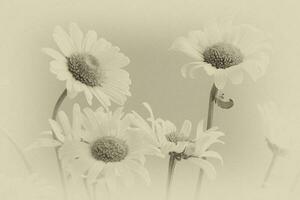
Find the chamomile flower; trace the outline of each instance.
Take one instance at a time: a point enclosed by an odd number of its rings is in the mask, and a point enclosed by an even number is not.
[[[37,174],[32,174],[27,177],[11,177],[7,175],[1,174],[0,175],[0,192],[1,200],[58,200],[57,192],[55,188],[47,184],[47,182],[39,177]]]
[[[54,60],[50,62],[50,71],[54,73],[59,80],[66,81],[66,86],[69,96],[74,97],[80,92],[84,92],[86,98],[89,104],[92,104],[92,99],[94,95],[102,105],[106,107],[110,106],[111,102],[112,101],[122,106],[126,100],[127,96],[130,96],[129,87],[131,83],[128,72],[122,68],[129,64],[129,59],[122,53],[118,47],[114,46],[109,42],[103,38],[98,38],[96,31],[88,31],[85,36],[78,26],[72,22],[69,27],[69,34],[67,33],[58,25],[54,30],[53,37],[61,52],[48,48],[44,48],[43,51],[54,59]]]
[[[228,79],[234,84],[238,84],[242,82],[243,78],[243,70],[251,76],[254,81],[263,75],[269,62],[268,52],[270,49],[267,36],[263,32],[256,28],[249,25],[233,25],[231,21],[228,20],[223,22],[214,22],[203,28],[203,30],[191,31],[187,37],[180,37],[176,39],[171,48],[171,49],[183,52],[184,53],[196,61],[184,65],[181,70],[183,76],[185,77],[189,76],[193,78],[196,69],[203,68],[207,74],[214,77],[214,83],[218,89],[223,89]]]
[[[161,150],[165,155],[171,154],[178,160],[188,160],[202,168],[206,173],[210,179],[214,179],[216,176],[216,171],[214,167],[206,158],[214,158],[218,159],[223,162],[221,156],[216,152],[208,149],[214,144],[217,143],[224,143],[218,138],[225,134],[219,131],[214,127],[205,131],[203,129],[203,121],[199,122],[197,129],[197,135],[195,139],[191,134],[192,132],[192,123],[188,120],[184,121],[180,131],[177,131],[174,124],[167,120],[165,121],[159,118],[155,119],[151,108],[149,104],[144,103],[144,105],[150,113],[150,117],[148,119],[149,123],[145,120],[138,114],[134,111],[132,116],[133,118],[132,122],[138,127],[144,130],[150,135],[152,135],[154,140],[156,144]]]
[[[58,146],[60,159],[66,172],[75,177],[83,177],[90,185],[99,182],[106,183],[110,190],[115,190],[117,183],[122,183],[128,186],[132,185],[135,176],[142,178],[148,185],[151,181],[147,170],[144,166],[145,160],[145,155],[159,153],[159,150],[145,139],[143,133],[137,129],[129,127],[131,123],[129,117],[123,115],[122,108],[118,108],[115,112],[105,112],[102,107],[94,111],[87,107],[81,112],[78,104],[75,104],[73,110],[73,122],[71,124],[66,114],[62,111],[58,113],[58,121],[50,120],[51,127],[58,141],[48,138],[46,144],[45,137],[41,144],[36,146]]]
[[[190,144],[186,147],[185,152],[185,156],[187,160],[195,164],[201,168],[202,168],[204,172],[210,180],[211,179],[215,179],[216,175],[216,172],[215,167],[205,158],[214,158],[220,160],[223,164],[223,160],[220,154],[214,151],[210,150],[209,150],[213,144],[219,143],[223,144],[223,141],[219,140],[219,137],[224,136],[224,132],[218,131],[217,127],[213,127],[207,130],[204,130],[203,125],[203,121],[198,122],[197,130],[197,134],[195,140],[194,138]],[[190,129],[189,131],[184,134],[186,135],[190,135]]]

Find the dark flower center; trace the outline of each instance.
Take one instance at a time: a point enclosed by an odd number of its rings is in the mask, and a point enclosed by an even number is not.
[[[88,86],[94,87],[100,85],[100,82],[101,74],[99,70],[99,66],[100,66],[98,61],[93,55],[82,53],[75,53],[73,54],[67,58],[67,63],[68,69],[74,78],[75,79]]]
[[[106,163],[111,162],[119,162],[123,160],[127,155],[129,150],[128,146],[124,140],[115,137],[109,136],[105,136],[96,140],[91,146],[91,153],[93,157],[97,160],[100,160]]]
[[[220,42],[209,47],[203,52],[204,62],[208,63],[217,68],[225,69],[232,66],[240,64],[243,60],[243,56],[240,50],[232,44]]]

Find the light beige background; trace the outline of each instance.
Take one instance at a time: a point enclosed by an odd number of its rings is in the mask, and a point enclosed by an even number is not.
[[[208,94],[212,81],[205,73],[199,72],[197,80],[182,79],[179,66],[191,60],[179,53],[167,51],[176,37],[184,35],[191,30],[200,29],[206,21],[212,18],[226,16],[232,13],[236,15],[235,23],[251,23],[268,32],[272,35],[274,50],[266,76],[254,83],[247,76],[242,86],[227,85],[225,94],[235,100],[235,106],[226,112],[216,108],[214,124],[226,133],[224,140],[227,144],[214,147],[223,155],[225,161],[223,168],[217,162],[218,179],[212,182],[205,180],[202,199],[213,200],[263,200],[288,199],[280,196],[286,194],[291,184],[291,178],[295,175],[297,166],[286,158],[280,160],[276,166],[271,180],[272,184],[268,190],[261,190],[260,185],[270,159],[271,155],[265,144],[263,136],[263,125],[256,107],[257,103],[264,102],[273,99],[291,115],[299,118],[300,106],[299,82],[300,70],[300,38],[299,9],[300,3],[296,0],[181,0],[149,0],[111,1],[24,0],[0,0],[0,78],[1,82],[0,95],[0,122],[24,148],[43,130],[49,130],[48,120],[54,104],[65,85],[49,72],[49,58],[40,51],[42,47],[56,47],[52,39],[53,28],[57,25],[67,26],[69,22],[77,22],[83,30],[94,29],[102,36],[116,45],[132,60],[128,68],[133,82],[131,90],[133,95],[127,102],[125,110],[129,111],[134,109],[143,114],[147,114],[141,104],[145,101],[149,102],[158,116],[171,120],[180,126],[184,119],[190,119],[194,124],[206,116]],[[166,178],[167,160],[150,158],[147,163],[153,182],[149,188],[140,183],[124,195],[122,199],[163,199]],[[175,199],[192,199],[198,168],[183,162],[177,166],[173,190]],[[27,153],[36,170],[48,178],[50,183],[56,184],[58,178],[52,150],[37,150]],[[1,138],[1,171],[18,176],[25,173],[19,160],[13,149]],[[68,112],[76,100],[86,107],[84,99],[81,95],[74,100],[66,100],[62,108]],[[300,199],[300,183],[295,193],[289,195],[295,199]],[[295,132],[299,130],[295,125]]]

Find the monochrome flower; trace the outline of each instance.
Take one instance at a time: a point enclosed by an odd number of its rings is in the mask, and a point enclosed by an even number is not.
[[[134,176],[138,176],[144,179],[147,184],[151,183],[148,172],[144,166],[145,160],[145,155],[159,153],[159,150],[154,147],[144,136],[142,132],[135,128],[130,128],[130,118],[125,115],[120,107],[113,112],[105,112],[102,107],[94,111],[87,107],[81,112],[78,104],[75,104],[73,110],[73,120],[71,124],[66,114],[62,110],[58,114],[58,121],[50,119],[50,123],[57,140],[43,138],[42,142],[37,141],[34,147],[49,146],[59,147],[59,156],[65,170],[71,175],[84,178],[88,183],[92,184],[101,181],[106,183],[112,191],[115,189],[117,183],[122,183],[128,186],[133,185]]]
[[[111,105],[111,100],[119,105],[123,105],[126,100],[126,96],[130,96],[129,87],[131,83],[128,72],[123,69],[121,69],[129,64],[129,59],[125,55],[121,53],[119,48],[102,38],[98,38],[96,31],[88,31],[85,36],[78,26],[72,22],[69,27],[69,35],[59,26],[54,29],[53,37],[57,45],[62,53],[50,48],[44,48],[43,51],[54,59],[54,60],[50,62],[50,71],[57,75],[58,80],[66,81],[66,86],[68,93],[71,97],[75,97],[80,92],[84,92],[86,98],[89,104],[92,104],[92,99],[94,95],[103,106],[107,107]]]
[[[46,181],[36,174],[32,174],[26,177],[12,177],[4,174],[0,174],[0,192],[1,200],[22,200],[20,199],[29,200],[58,200],[57,192],[55,188],[49,185]]]
[[[138,113],[134,112],[130,117],[133,118],[132,122],[138,127],[148,133],[152,138],[156,142],[154,142],[160,149],[164,155],[174,155],[177,160],[185,159],[190,161],[203,169],[210,179],[214,179],[216,175],[216,171],[214,167],[206,158],[214,158],[218,159],[223,162],[221,156],[216,152],[208,149],[214,144],[217,143],[224,143],[218,138],[225,134],[219,131],[214,127],[205,131],[203,129],[203,121],[199,122],[197,129],[197,134],[195,139],[192,135],[192,124],[189,120],[185,120],[180,131],[178,133],[175,126],[172,122],[167,120],[165,121],[159,118],[156,119],[153,114],[151,107],[148,103],[144,103],[144,105],[147,109],[150,115],[146,122]]]
[[[171,49],[183,52],[184,53],[195,60],[195,62],[188,63],[182,67],[181,72],[184,77],[189,76],[193,78],[195,77],[194,73],[196,69],[203,68],[207,74],[214,77],[214,83],[218,89],[223,89],[228,79],[234,84],[238,84],[242,82],[243,78],[243,71],[245,71],[255,80],[263,75],[269,62],[269,58],[268,54],[270,47],[266,34],[256,28],[249,25],[241,25],[237,26],[232,24],[232,21],[228,20],[221,22],[214,22],[205,27],[203,30],[191,31],[187,37],[180,37],[176,39],[171,48]]]
[[[273,102],[269,102],[262,105],[257,105],[265,126],[264,133],[267,144],[272,153],[279,155],[286,155],[290,151],[296,150],[300,150],[300,146],[299,143],[300,139],[299,135],[295,130],[293,123],[294,120],[291,117],[284,113],[279,109],[278,105]]]

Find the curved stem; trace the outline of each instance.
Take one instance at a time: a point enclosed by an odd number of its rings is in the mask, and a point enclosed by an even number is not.
[[[266,187],[268,181],[270,177],[272,170],[274,167],[274,165],[276,161],[278,155],[275,153],[274,152],[270,163],[266,172],[262,186],[262,187]]]
[[[67,192],[66,183],[63,171],[61,161],[60,163],[59,156],[58,147],[56,147],[55,150],[56,158],[58,165],[59,169],[59,173],[63,189],[64,195],[64,199],[67,200],[68,198]],[[56,120],[57,114],[60,107],[64,100],[67,95],[67,89],[65,89],[59,97],[54,107],[52,114],[52,119],[55,120]],[[56,134],[52,134],[54,139],[57,139],[55,135]]]
[[[52,119],[55,120],[56,120],[57,114],[60,107],[67,95],[67,89],[64,89],[64,90],[60,96],[59,97],[54,107],[52,114]]]
[[[215,98],[218,91],[218,90],[215,85],[214,83],[210,91],[209,104],[207,118],[207,126],[206,128],[207,130],[211,128],[212,127],[213,117],[214,110]],[[204,174],[204,173],[203,169],[200,169],[197,183],[196,185],[195,200],[199,199],[202,183],[203,178]]]
[[[167,200],[171,199],[170,198],[171,185],[172,183],[174,173],[176,162],[175,156],[171,154],[169,160],[168,173],[167,184],[166,199]]]
[[[23,161],[26,168],[30,174],[33,172],[32,168],[23,152],[16,142],[14,140],[8,133],[5,129],[1,127],[1,132],[3,136],[7,138],[7,139],[15,148],[20,157]]]

